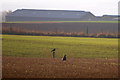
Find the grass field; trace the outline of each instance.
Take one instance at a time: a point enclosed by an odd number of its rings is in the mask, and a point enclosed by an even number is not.
[[[71,37],[62,37],[40,36],[33,36],[15,35],[3,35],[2,48],[3,56],[13,56],[30,57],[37,57],[46,58],[50,58],[52,57],[52,53],[50,52],[53,48],[57,48],[56,53],[56,58],[62,58],[64,54],[66,54],[68,58],[117,58],[118,54],[118,39],[106,38],[89,38]]]
[[[13,22],[2,22],[5,23],[77,23],[75,22],[80,23],[120,23],[120,21],[17,21]]]

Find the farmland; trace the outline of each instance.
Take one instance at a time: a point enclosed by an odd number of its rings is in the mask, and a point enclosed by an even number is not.
[[[49,36],[34,36],[16,35],[3,35],[2,37],[2,41],[3,65],[3,69],[2,67],[3,73],[3,78],[117,78],[118,76],[118,59],[117,61],[118,53],[118,39],[110,38],[94,38],[74,37],[63,37],[55,36],[57,37]],[[56,48],[56,58],[54,59],[52,58],[52,54],[50,51],[54,48]],[[67,61],[64,62],[60,59],[62,58],[65,53],[67,56]]]
[[[81,23],[85,22],[86,24],[86,22],[93,23],[120,23],[120,21],[16,21],[14,22],[2,22],[5,23],[71,23],[76,22],[77,23]]]
[[[113,39],[95,38],[87,38],[69,37],[60,37],[42,36],[29,36],[7,35],[3,35],[3,56],[14,56],[31,57],[51,57],[51,52],[50,52],[53,48],[57,48],[56,55],[56,57],[60,58],[61,57],[65,54],[69,57],[73,57],[78,58],[82,57],[83,58],[117,58],[118,48],[118,41],[117,39]]]

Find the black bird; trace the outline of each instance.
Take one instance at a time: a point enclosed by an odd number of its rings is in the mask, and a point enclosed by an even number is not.
[[[56,49],[55,48],[50,52],[54,52]]]
[[[64,61],[66,61],[66,57],[67,59],[66,55],[64,55],[63,60]]]

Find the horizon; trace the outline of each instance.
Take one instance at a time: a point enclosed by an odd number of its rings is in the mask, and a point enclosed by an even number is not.
[[[1,6],[2,8],[1,7],[0,11],[7,11],[11,10],[12,12],[18,9],[38,9],[53,10],[69,10],[84,11],[93,13],[95,16],[110,15],[118,15],[118,4],[119,0],[105,0],[107,1],[101,0],[89,0],[91,1],[86,0],[82,1],[78,0],[71,1],[73,0],[56,0],[58,1],[54,0],[29,0],[29,2],[26,0],[18,0],[20,1],[14,0],[9,0],[11,1],[6,0],[2,0]]]
[[[97,16],[90,11],[78,10],[59,10],[55,9],[57,10],[53,9],[17,9],[11,12],[13,12],[19,10],[44,10],[48,11],[46,10],[50,11],[48,10],[53,11],[70,11],[83,12],[89,12],[93,14],[93,15],[97,17],[108,16],[120,16],[120,14],[112,15],[108,14],[104,14],[99,16]],[[8,11],[9,11],[9,10],[8,9]]]

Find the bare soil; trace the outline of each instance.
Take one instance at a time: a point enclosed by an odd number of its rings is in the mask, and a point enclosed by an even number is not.
[[[3,78],[117,78],[118,76],[118,60],[116,59],[95,59],[77,58],[67,58],[67,61],[63,61],[59,58],[54,58],[56,59],[50,58],[39,58],[21,57],[4,57],[6,56],[2,57],[2,62],[3,60],[2,66],[3,64],[2,71],[3,71],[2,74]]]

